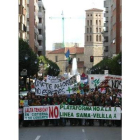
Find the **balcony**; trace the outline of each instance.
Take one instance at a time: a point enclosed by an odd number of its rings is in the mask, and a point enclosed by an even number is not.
[[[44,17],[43,16],[42,12],[38,12],[38,17],[40,18]]]
[[[34,39],[35,46],[38,47],[39,47],[39,45],[38,41],[37,41]]]
[[[104,52],[108,52],[108,46],[105,46]]]
[[[104,23],[104,27],[108,27],[108,23],[106,23],[108,22]]]
[[[104,7],[108,7],[109,5],[107,1],[104,1]]]
[[[42,29],[43,27],[42,23],[38,23],[38,29]]]
[[[38,1],[38,6],[42,6],[43,5],[42,1]]]
[[[108,22],[108,17],[106,17],[105,20],[105,22]]]
[[[104,13],[104,17],[108,17],[110,15],[108,13]]]
[[[34,31],[38,36],[39,34],[38,27],[37,29],[34,25]]]
[[[42,51],[43,50],[43,46],[39,46],[38,49],[38,51]]]
[[[104,42],[108,42],[108,37],[104,37]]]
[[[27,24],[27,32],[29,32],[29,26]]]
[[[40,33],[38,36],[38,40],[43,40],[43,37]]]
[[[104,34],[104,37],[108,36],[108,32],[104,32],[103,36]]]

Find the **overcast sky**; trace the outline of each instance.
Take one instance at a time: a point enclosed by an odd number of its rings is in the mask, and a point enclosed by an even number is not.
[[[64,17],[69,18],[67,19],[65,19],[64,28],[64,41],[67,42],[76,42],[81,44],[81,47],[84,47],[84,41],[85,23],[85,10],[93,8],[98,8],[104,10],[103,4],[104,6],[104,0],[43,0],[43,3],[46,10],[46,50],[52,50],[53,43],[59,42],[57,43],[59,43],[63,41],[62,34],[62,23],[61,14],[63,10],[64,16]],[[53,19],[49,19],[49,17],[54,17]],[[70,18],[68,17],[75,18],[73,19],[69,19]],[[56,19],[54,18],[57,17]]]

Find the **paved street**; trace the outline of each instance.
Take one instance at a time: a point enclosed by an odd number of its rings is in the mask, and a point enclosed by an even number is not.
[[[93,127],[85,126],[73,126],[59,127],[61,126],[55,127],[52,126],[48,127],[23,127],[19,128],[19,140],[121,140],[121,127],[107,127],[91,126]]]

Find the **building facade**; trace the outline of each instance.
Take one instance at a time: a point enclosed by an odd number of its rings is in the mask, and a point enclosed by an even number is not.
[[[105,26],[104,37],[104,55],[107,56],[111,57],[116,56],[116,54],[120,53],[122,49],[122,0],[105,0],[104,3],[105,11],[104,15],[105,19],[104,28]]]
[[[85,39],[84,43],[85,41],[84,50],[84,66],[85,66],[87,70],[91,68],[98,63],[103,59],[103,34],[102,36],[103,30],[103,10],[98,9],[94,8],[92,9],[86,10],[85,29],[85,33],[84,37]],[[90,56],[94,56],[94,62],[90,62]]]
[[[47,57],[48,59],[53,61],[53,62],[57,63],[58,67],[59,65],[60,71],[60,75],[63,75],[65,72],[70,73],[71,73],[72,65],[73,64],[68,64],[68,62],[65,56],[65,54],[68,50],[69,48],[70,54],[70,58],[76,58],[77,60],[77,68],[79,73],[82,74],[83,72],[84,70],[85,72],[84,61],[84,47],[67,47],[63,48],[47,52]]]
[[[29,45],[36,54],[41,55],[46,55],[46,45],[45,40],[46,42],[45,31],[45,9],[41,0],[19,0],[19,38],[21,38],[26,41],[27,41]]]
[[[27,31],[26,33],[27,27],[27,16],[26,18],[27,12],[27,0],[21,0],[17,1],[19,2],[19,15],[18,13],[19,21],[18,19],[19,23],[19,38],[22,38],[23,40],[27,40]]]
[[[38,41],[39,45],[38,52],[39,55],[44,55],[45,57],[46,53],[46,39],[45,32],[46,34],[45,25],[45,8],[43,4],[42,0],[38,0],[38,5],[39,9],[38,14],[39,21],[38,26],[39,35],[38,36]]]

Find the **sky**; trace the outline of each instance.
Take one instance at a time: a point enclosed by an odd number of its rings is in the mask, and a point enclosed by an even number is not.
[[[62,26],[62,10],[65,18],[66,18],[64,21],[64,42],[68,42],[79,43],[81,44],[80,47],[84,47],[84,42],[85,24],[85,10],[87,10],[93,8],[98,8],[104,10],[103,4],[104,6],[104,0],[43,0],[43,3],[46,10],[46,50],[52,50],[53,48],[53,43],[60,43],[63,41]],[[48,18],[51,17],[52,17],[52,19]]]

